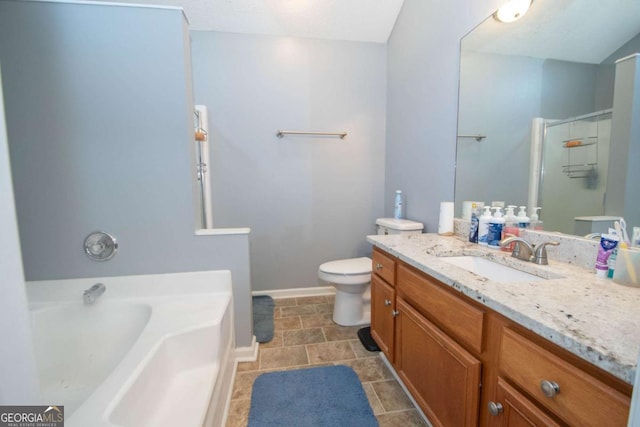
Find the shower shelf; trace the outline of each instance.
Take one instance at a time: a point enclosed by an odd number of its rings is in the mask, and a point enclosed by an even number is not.
[[[593,145],[598,143],[598,137],[589,137],[587,138],[576,138],[563,141],[563,147],[569,149],[583,147]]]
[[[570,178],[583,178],[588,177],[590,173],[596,169],[598,163],[588,163],[586,164],[580,164],[564,165],[562,166],[563,172]]]

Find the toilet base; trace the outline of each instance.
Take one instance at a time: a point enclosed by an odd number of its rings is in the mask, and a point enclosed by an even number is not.
[[[356,293],[344,292],[337,288],[335,299],[333,314],[333,321],[337,324],[343,326],[353,326],[366,325],[370,324],[370,292]]]

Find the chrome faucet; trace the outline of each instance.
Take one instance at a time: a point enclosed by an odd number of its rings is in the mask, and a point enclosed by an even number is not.
[[[106,290],[106,286],[102,283],[97,283],[88,289],[83,292],[83,300],[85,305],[89,305],[94,303]]]
[[[539,265],[548,265],[548,260],[546,246],[550,245],[554,246],[558,246],[559,242],[554,241],[544,242],[536,246],[523,239],[524,238],[513,236],[515,237],[509,237],[500,241],[500,245],[503,247],[515,242],[514,248],[511,256],[521,260],[529,261]]]

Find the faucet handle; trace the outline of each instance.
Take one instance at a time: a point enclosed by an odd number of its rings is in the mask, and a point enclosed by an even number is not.
[[[546,248],[547,245],[558,246],[560,243],[556,241],[547,241],[549,242],[544,242],[538,245],[535,250],[534,262],[539,265],[548,265],[548,260]]]
[[[530,261],[533,259],[533,248],[529,242],[520,237],[512,236],[513,237],[508,237],[500,241],[500,245],[504,247],[514,243],[514,245],[511,256],[521,260]]]

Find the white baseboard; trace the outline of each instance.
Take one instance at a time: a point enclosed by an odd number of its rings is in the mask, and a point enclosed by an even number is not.
[[[255,334],[252,338],[252,342],[251,346],[247,347],[236,347],[235,352],[235,357],[237,362],[245,362],[256,361],[258,356],[259,343],[256,340]]]
[[[398,383],[399,383],[402,388],[407,396],[413,404],[418,413],[429,427],[434,427],[429,420],[423,412],[415,400],[411,395],[409,391],[405,385],[396,372],[392,365],[386,357],[381,351],[379,354],[381,358]]]
[[[253,291],[252,296],[267,295],[275,299],[298,297],[315,296],[320,296],[335,295],[335,288],[332,286],[326,286],[322,287],[316,286],[316,287],[272,290],[262,291]]]

